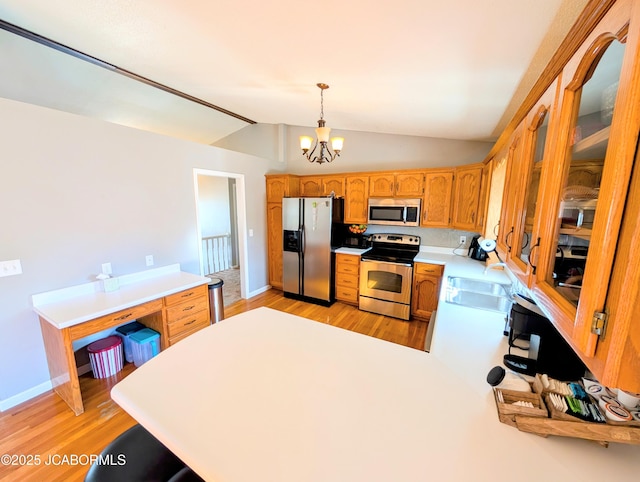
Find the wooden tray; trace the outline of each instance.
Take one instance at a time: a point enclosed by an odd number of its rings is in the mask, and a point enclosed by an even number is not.
[[[556,410],[551,403],[546,405],[541,395],[543,391],[538,376],[532,384],[533,393],[518,392],[493,388],[498,412],[499,420],[524,432],[536,434],[545,437],[551,435],[584,439],[594,441],[606,447],[611,442],[640,445],[640,428],[626,423],[618,423],[614,422],[602,423],[587,422]],[[518,400],[531,401],[537,407],[533,409],[511,405],[512,402]],[[505,403],[499,402],[497,392],[498,390],[502,392]]]
[[[532,392],[529,393],[503,389],[494,388],[494,395],[498,412],[498,417],[501,422],[512,426],[517,427],[516,416],[523,416],[532,418],[537,417],[548,418],[548,411],[540,395]],[[524,407],[512,404],[518,401],[522,401],[531,402],[535,408]],[[501,392],[504,402],[500,402],[499,395]]]

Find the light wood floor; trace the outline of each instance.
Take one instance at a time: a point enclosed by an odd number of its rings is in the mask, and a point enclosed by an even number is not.
[[[111,440],[134,424],[134,420],[109,398],[110,387],[134,370],[133,364],[127,364],[122,372],[106,380],[94,380],[90,374],[81,377],[81,385],[86,413],[76,417],[64,402],[53,392],[49,392],[0,414],[0,455],[7,454],[30,457],[21,461],[37,464],[36,456],[40,458],[40,464],[16,466],[0,464],[0,481],[82,481],[89,465],[66,463],[59,465],[45,465],[52,456],[55,464],[66,457],[70,462],[74,456],[82,463],[92,454],[98,454]],[[416,320],[408,322],[360,311],[356,307],[338,302],[329,307],[325,307],[284,298],[279,290],[270,290],[249,300],[242,300],[225,308],[225,318],[261,306],[266,306],[403,345],[422,350],[424,344],[428,323]]]

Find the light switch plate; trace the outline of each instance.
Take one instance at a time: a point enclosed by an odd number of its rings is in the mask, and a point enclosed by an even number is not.
[[[20,259],[15,259],[17,260],[12,260],[0,262],[0,277],[10,276],[22,274],[22,269]]]

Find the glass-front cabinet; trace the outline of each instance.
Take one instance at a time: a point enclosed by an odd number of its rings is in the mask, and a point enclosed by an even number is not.
[[[629,25],[634,12],[634,2],[624,1],[615,4],[563,70],[558,101],[559,113],[550,119],[550,133],[555,139],[545,144],[544,155],[539,154],[539,138],[535,143],[530,165],[531,173],[525,207],[514,239],[519,251],[513,254],[514,261],[522,268],[528,263],[533,274],[532,287],[536,299],[550,315],[556,326],[584,358],[594,357],[599,336],[606,328],[601,325],[607,314],[607,301],[611,276],[614,267],[617,243],[625,208],[636,149],[640,111],[638,107],[638,37],[634,31],[631,37]],[[538,173],[540,186],[536,198],[531,198]],[[529,211],[536,208],[535,224],[531,225]],[[540,139],[546,127],[543,121],[537,130]],[[523,242],[516,242],[520,233]]]
[[[513,176],[509,187],[513,192],[507,201],[513,207],[503,206],[507,214],[511,209],[510,218],[505,219],[506,232],[504,236],[507,263],[511,269],[526,285],[530,286],[530,276],[532,272],[532,266],[529,262],[529,255],[532,249],[536,249],[538,236],[534,236],[535,221],[540,221],[539,199],[543,195],[540,180],[543,166],[549,149],[548,142],[552,138],[548,136],[550,119],[556,111],[557,96],[560,79],[558,77],[551,85],[525,118],[520,127],[521,134],[517,141],[521,143],[520,148],[516,147],[512,149],[513,155],[519,154],[520,158],[514,158]]]

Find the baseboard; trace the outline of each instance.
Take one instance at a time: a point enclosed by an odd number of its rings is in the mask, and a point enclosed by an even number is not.
[[[267,285],[263,287],[253,291],[248,294],[248,299],[258,295],[267,291],[270,289],[271,289],[271,285]]]
[[[0,413],[16,406],[52,389],[52,384],[50,380],[49,380],[16,395],[4,400],[0,400]]]

